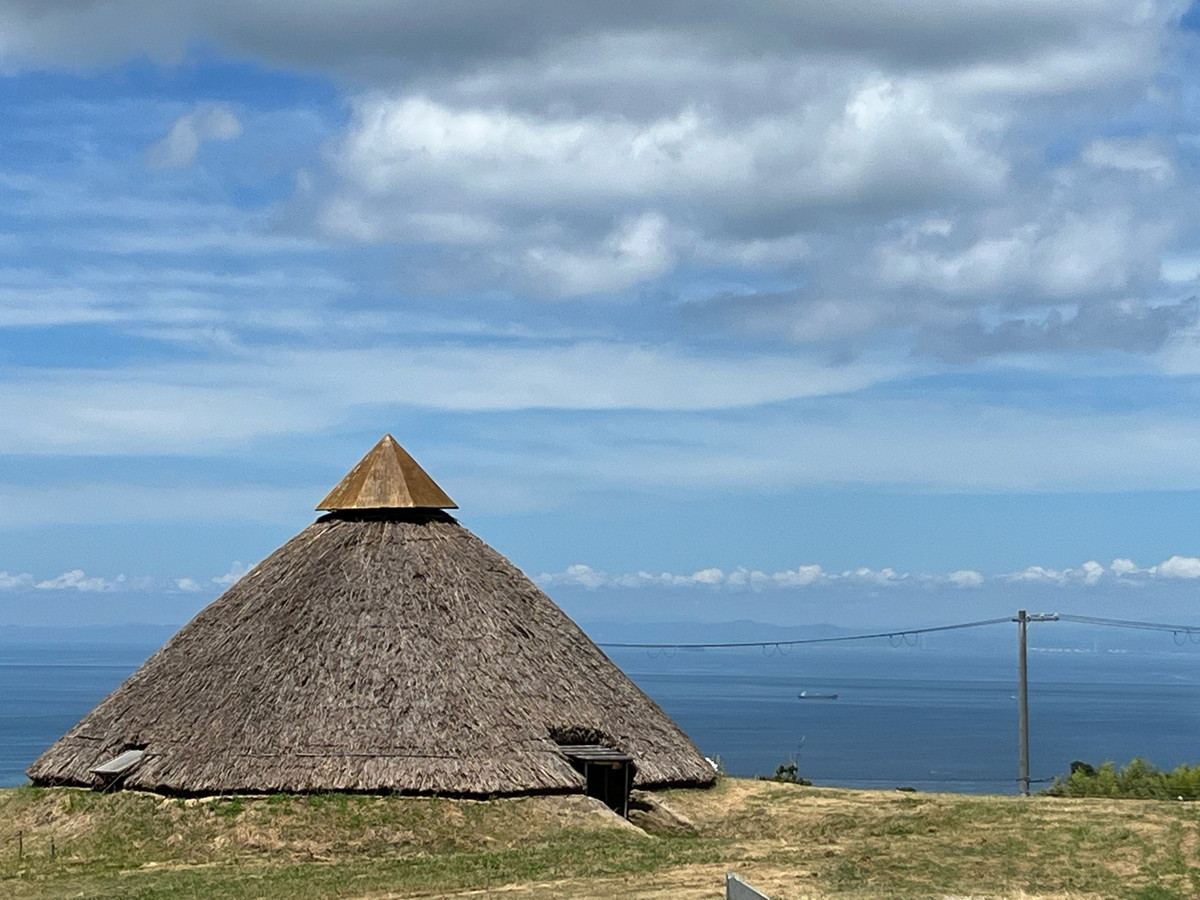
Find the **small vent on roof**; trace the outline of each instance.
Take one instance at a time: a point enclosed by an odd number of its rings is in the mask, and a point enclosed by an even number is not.
[[[559,725],[550,727],[548,736],[559,746],[572,745],[599,744],[613,747],[615,743],[611,736],[599,730],[589,727]]]

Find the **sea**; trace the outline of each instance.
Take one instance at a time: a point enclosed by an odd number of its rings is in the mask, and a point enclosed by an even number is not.
[[[923,792],[1016,794],[1019,756],[1016,646],[894,640],[817,646],[683,650],[605,648],[610,657],[689,734],[701,751],[732,776],[772,775],[780,765],[795,763],[800,774],[818,785],[879,789],[911,788]],[[1028,653],[1030,766],[1035,790],[1068,771],[1072,760],[1125,763],[1140,756],[1163,768],[1200,763],[1200,647],[1166,636],[1156,643],[1143,642],[1133,649],[1107,646],[1032,647]],[[26,784],[25,767],[142,663],[161,643],[72,640],[0,641],[0,787]]]

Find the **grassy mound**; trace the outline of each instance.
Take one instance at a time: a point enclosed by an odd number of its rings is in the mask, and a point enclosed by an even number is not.
[[[129,792],[102,794],[82,790],[24,788],[0,791],[0,896],[16,898],[396,898],[478,896],[501,891],[509,898],[712,898],[720,896],[723,872],[735,870],[775,898],[1120,898],[1130,900],[1167,900],[1200,896],[1200,807],[1191,803],[984,797],[831,790],[771,782],[725,779],[713,790],[666,792],[666,802],[697,825],[696,834],[646,834],[584,796],[537,797],[483,801],[343,795],[239,797],[187,801]]]

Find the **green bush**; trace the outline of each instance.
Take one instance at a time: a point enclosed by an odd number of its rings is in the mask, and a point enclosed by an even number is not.
[[[1097,768],[1082,762],[1072,762],[1070,775],[1056,777],[1051,787],[1042,793],[1050,796],[1071,797],[1097,797],[1127,799],[1192,800],[1200,799],[1200,766],[1181,765],[1169,772],[1160,770],[1145,759],[1137,758],[1118,770],[1110,760]]]
[[[792,783],[807,786],[811,786],[812,782],[800,776],[798,772],[798,766],[796,762],[792,761],[791,762],[781,763],[777,768],[774,776],[758,776],[758,780],[766,780],[785,783]]]

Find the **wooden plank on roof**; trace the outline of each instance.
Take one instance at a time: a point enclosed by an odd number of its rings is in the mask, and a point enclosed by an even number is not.
[[[618,750],[597,744],[582,744],[580,745],[559,745],[560,752],[569,759],[574,759],[586,762],[631,762],[633,758],[629,755]]]
[[[140,762],[145,753],[145,749],[132,749],[124,752],[110,760],[90,770],[93,774],[103,776],[118,776],[130,770]]]

